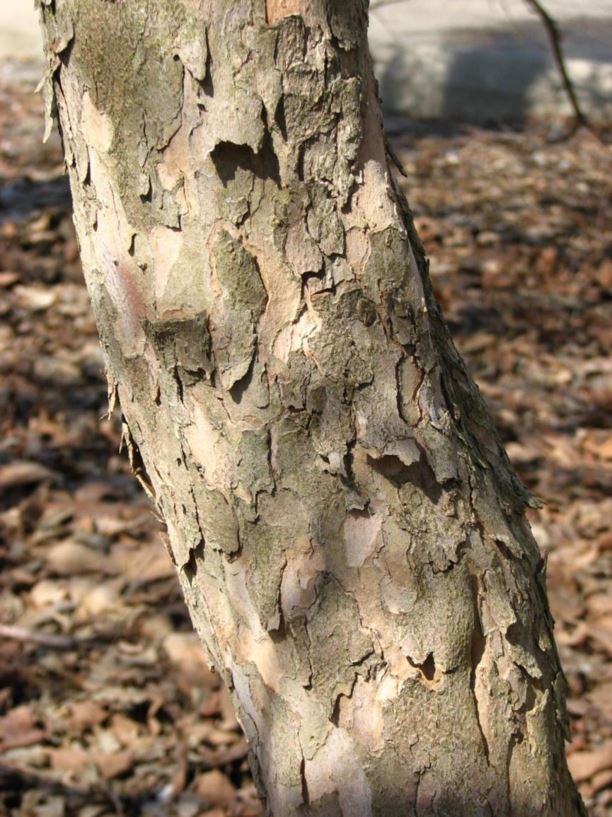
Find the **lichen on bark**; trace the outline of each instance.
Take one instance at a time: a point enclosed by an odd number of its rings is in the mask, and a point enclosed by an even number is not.
[[[406,204],[390,174],[366,39],[367,6],[362,0],[342,3],[325,0],[178,0],[169,5],[146,1],[56,0],[42,5],[52,88],[66,153],[83,264],[106,358],[111,393],[118,395],[129,431],[130,449],[167,525],[171,552],[195,626],[213,662],[231,690],[252,751],[255,775],[270,812],[276,816],[489,815],[497,817],[574,817],[583,813],[563,757],[563,682],[541,579],[541,560],[523,515],[529,497],[513,473],[485,406],[454,348],[431,293],[426,262]]]

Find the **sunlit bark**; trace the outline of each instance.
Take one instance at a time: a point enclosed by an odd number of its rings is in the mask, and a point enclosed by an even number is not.
[[[49,111],[55,99],[70,177],[82,259],[107,363],[110,394],[122,406],[130,455],[167,525],[170,549],[195,626],[231,691],[252,751],[256,779],[274,817],[298,815],[568,817],[584,814],[563,758],[564,690],[545,596],[542,562],[523,515],[529,498],[510,468],[485,407],[448,336],[430,292],[425,259],[407,206],[390,175],[366,41],[367,9],[359,0],[211,0],[52,0],[42,6],[47,38]]]

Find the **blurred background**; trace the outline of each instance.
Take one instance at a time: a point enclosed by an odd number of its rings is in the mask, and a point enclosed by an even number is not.
[[[255,817],[261,813],[248,771],[246,749],[222,684],[205,666],[155,520],[119,448],[119,417],[108,418],[102,361],[81,273],[70,213],[70,200],[57,133],[43,146],[42,101],[33,91],[42,73],[37,20],[28,0],[0,0],[0,813],[17,817],[132,817]],[[582,109],[596,129],[581,128],[567,139],[573,120],[543,24],[523,0],[372,1],[371,40],[393,148],[407,175],[401,179],[430,258],[434,286],[458,345],[491,406],[519,475],[547,505],[529,516],[548,565],[548,585],[561,655],[569,684],[572,733],[568,760],[593,817],[612,815],[612,483],[611,234],[612,0],[544,0],[562,32],[566,65]]]

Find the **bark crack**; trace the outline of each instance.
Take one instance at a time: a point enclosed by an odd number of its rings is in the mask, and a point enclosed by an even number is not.
[[[411,666],[419,671],[423,684],[431,689],[435,688],[440,682],[442,674],[436,666],[433,652],[430,652],[427,656],[424,661],[420,663],[416,661],[407,654],[406,659]]]
[[[470,689],[474,702],[476,718],[483,745],[487,765],[490,765],[490,749],[488,740],[484,729],[480,698],[477,687],[478,683],[477,673],[484,656],[486,645],[486,640],[483,629],[479,603],[479,584],[476,576],[471,575],[474,612],[470,653],[471,660]]]

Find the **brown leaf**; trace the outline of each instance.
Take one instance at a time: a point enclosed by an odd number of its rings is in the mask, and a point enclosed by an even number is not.
[[[43,311],[52,306],[56,299],[54,288],[34,286],[16,286],[14,289],[19,305],[23,308],[34,312]]]
[[[604,592],[600,593],[596,593],[589,597],[587,601],[587,605],[589,612],[594,618],[612,616],[612,596],[607,593]],[[608,623],[612,626],[612,620]]]
[[[606,770],[599,772],[592,777],[591,789],[594,794],[605,789],[612,787],[612,769],[606,769]]]
[[[49,750],[49,757],[51,768],[58,771],[80,772],[93,763],[92,757],[82,746],[74,745],[76,746],[63,747]]]
[[[141,730],[140,725],[135,721],[121,713],[113,715],[111,721],[110,728],[113,734],[122,745],[128,747],[132,745],[139,737]]]
[[[95,726],[99,726],[106,720],[108,713],[106,709],[101,705],[93,701],[73,701],[70,706],[70,715],[67,721],[67,728],[74,733],[80,733]]]
[[[160,547],[152,551],[150,547],[142,548],[135,552],[124,551],[117,554],[117,562],[122,575],[140,584],[157,581],[164,578],[174,577],[176,571],[165,548]]]
[[[598,538],[597,543],[597,548],[601,551],[605,551],[612,550],[612,532],[604,534]]]
[[[5,716],[0,719],[0,740],[2,744],[11,743],[18,739],[21,734],[33,730],[36,722],[36,718],[29,707],[26,704],[13,709]]]
[[[31,729],[22,732],[18,735],[9,740],[7,740],[0,745],[0,752],[5,752],[13,749],[27,747],[36,745],[42,742],[47,737],[47,733],[43,730],[39,729]]]
[[[13,272],[9,271],[0,272],[0,287],[4,288],[9,287],[17,281],[18,281],[20,277],[18,273]]]
[[[163,642],[163,648],[171,662],[180,670],[182,678],[188,683],[204,684],[209,687],[217,687],[219,683],[218,675],[210,670],[207,665],[203,647],[195,633],[177,633],[168,633]]]
[[[612,722],[612,680],[604,683],[596,684],[594,688],[588,693],[588,700],[598,710],[602,716]]]
[[[542,249],[538,255],[535,262],[535,271],[541,276],[545,278],[550,277],[556,270],[558,259],[558,250],[553,246],[549,246]]]
[[[48,580],[44,579],[35,584],[32,588],[30,594],[30,600],[34,606],[43,608],[57,605],[65,601],[68,597],[68,589],[63,581]]]
[[[0,488],[12,488],[24,485],[34,484],[46,480],[54,478],[54,473],[47,468],[35,462],[18,460],[14,460],[6,465],[0,467]]]
[[[236,791],[226,776],[220,771],[215,769],[201,774],[197,779],[195,785],[195,790],[198,796],[211,806],[226,807],[234,802],[236,795]]]
[[[106,614],[116,613],[121,609],[122,603],[120,595],[120,586],[121,582],[112,581],[108,581],[99,584],[83,597],[76,612],[76,617],[79,621],[83,620],[98,619]]]
[[[611,657],[612,657],[612,617],[608,616],[608,617],[598,619],[597,625],[591,625],[589,628],[589,635],[591,639]]]
[[[612,434],[593,433],[586,436],[582,439],[581,445],[584,450],[591,454],[596,458],[608,461],[612,461]]]
[[[132,752],[126,750],[112,753],[98,752],[91,753],[95,763],[103,777],[108,780],[116,778],[130,770],[134,764],[134,757]]]
[[[612,768],[612,741],[609,741],[598,748],[588,751],[583,751],[575,752],[568,757],[568,764],[574,780],[578,783],[587,780],[599,772]]]
[[[73,541],[65,541],[55,545],[48,550],[47,557],[47,562],[49,566],[56,574],[64,576],[79,575],[90,573],[97,573],[108,574],[116,571],[109,558],[103,554],[93,550],[87,546]]]
[[[609,259],[605,259],[596,272],[595,276],[599,284],[605,289],[612,289],[612,261]]]

